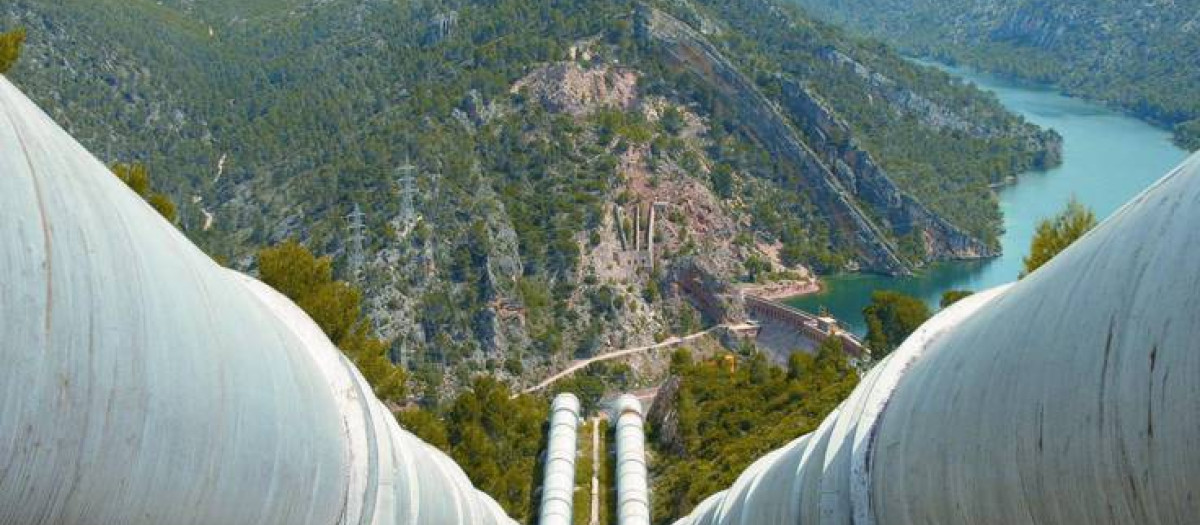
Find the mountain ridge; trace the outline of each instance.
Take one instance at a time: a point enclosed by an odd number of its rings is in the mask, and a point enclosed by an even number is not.
[[[480,371],[519,381],[574,357],[641,343],[703,323],[702,315],[670,279],[672,263],[697,265],[717,280],[812,279],[812,273],[849,269],[908,270],[942,258],[986,256],[999,227],[999,212],[987,185],[1053,159],[1054,138],[1008,114],[984,93],[908,64],[886,49],[848,39],[773,2],[649,2],[490,3],[276,2],[249,8],[226,2],[102,3],[19,0],[0,9],[0,23],[29,27],[30,46],[12,77],[92,149],[115,161],[144,161],[180,207],[180,228],[205,249],[237,269],[253,270],[257,248],[294,238],[335,259],[337,274],[364,287],[367,312],[382,337],[393,341],[393,359],[410,363],[427,401],[452,392]],[[690,28],[742,78],[740,93],[770,101],[793,142],[836,170],[823,178],[843,186],[847,205],[833,208],[805,182],[812,168],[784,163],[746,123],[747,113],[714,86],[661,58],[636,35],[638,10],[657,9]],[[809,124],[784,102],[787,93],[825,102],[826,127]],[[875,169],[895,179],[877,203],[860,186]],[[942,233],[916,234],[912,224],[954,227],[977,241],[946,242]],[[842,228],[829,210],[856,210],[863,228]],[[871,85],[830,49],[887,79]],[[872,256],[862,246],[885,246],[890,255]],[[888,201],[903,212],[889,217]]]
[[[1200,149],[1200,105],[1187,87],[1200,86],[1200,4],[1194,0],[1085,2],[965,0],[938,0],[916,3],[899,0],[793,0],[814,15],[875,38],[881,38],[910,53],[952,63],[961,63],[993,73],[1055,86],[1069,94],[1098,100],[1175,131],[1175,142],[1189,150]]]

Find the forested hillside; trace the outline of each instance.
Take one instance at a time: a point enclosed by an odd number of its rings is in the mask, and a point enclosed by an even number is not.
[[[1200,0],[1114,0],[1104,1],[1018,0],[938,0],[917,2],[910,0],[794,0],[819,16],[896,44],[910,52],[952,62],[961,62],[990,71],[1055,85],[1070,93],[1106,101],[1159,124],[1175,127],[1177,143],[1191,150],[1200,149],[1200,60]]]
[[[812,355],[802,352],[793,354],[786,370],[773,366],[762,354],[746,359],[694,363],[687,350],[680,350],[672,360],[673,379],[661,390],[649,415],[651,429],[653,498],[655,523],[668,524],[688,513],[705,498],[727,488],[757,458],[815,429],[850,393],[859,382],[859,374],[848,364],[837,340],[831,339]]]
[[[292,239],[332,259],[332,273],[363,288],[364,313],[392,360],[413,371],[410,390],[428,402],[468,386],[479,371],[518,381],[539,375],[554,362],[645,342],[693,327],[698,315],[670,280],[682,263],[720,281],[775,278],[851,269],[903,272],[938,259],[986,256],[996,248],[1000,212],[988,187],[1032,166],[1056,163],[1056,139],[1008,114],[988,95],[905,61],[883,45],[855,40],[773,1],[696,2],[558,1],[420,2],[277,0],[270,1],[16,0],[0,5],[0,28],[25,27],[28,41],[21,61],[8,75],[105,162],[145,164],[154,175],[156,189],[176,203],[177,225],[211,254],[235,268],[255,272],[258,249]],[[679,51],[703,49],[705,64],[688,63]]]

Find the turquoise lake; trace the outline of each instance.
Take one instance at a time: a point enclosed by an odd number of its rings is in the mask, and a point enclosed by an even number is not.
[[[936,311],[942,293],[951,289],[981,290],[1016,280],[1037,222],[1060,211],[1072,196],[1091,208],[1100,219],[1106,217],[1182,161],[1188,154],[1170,142],[1170,133],[1147,123],[1087,101],[1064,96],[1053,90],[1022,85],[956,68],[944,69],[996,94],[1005,106],[1041,127],[1055,129],[1063,138],[1063,164],[1053,170],[1022,174],[1016,184],[1000,189],[998,194],[1006,231],[1001,239],[1003,256],[983,261],[943,263],[924,270],[916,276],[900,278],[874,275],[846,275],[824,278],[825,289],[822,293],[790,299],[786,303],[814,312],[824,308],[857,334],[866,333],[861,311],[868,304],[872,291],[879,289],[895,290],[922,298]]]

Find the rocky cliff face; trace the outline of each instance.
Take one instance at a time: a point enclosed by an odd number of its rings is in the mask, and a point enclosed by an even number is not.
[[[576,117],[583,117],[598,108],[631,110],[638,99],[637,88],[638,76],[635,71],[625,68],[584,68],[573,62],[546,65],[537,69],[514,84],[511,90],[514,94],[526,91],[533,95],[547,109],[554,112],[566,113]]]
[[[736,304],[726,301],[731,280],[811,285],[809,267],[829,272],[860,268],[900,274],[929,258],[983,256],[978,246],[907,195],[920,195],[884,151],[843,142],[851,137],[866,145],[893,116],[842,108],[841,86],[865,109],[865,97],[920,119],[924,127],[987,134],[989,124],[952,109],[988,101],[945,84],[914,79],[899,58],[815,27],[772,0],[649,0],[672,17],[627,1],[480,1],[450,12],[441,4],[344,0],[247,2],[153,2],[18,0],[0,5],[0,30],[19,24],[31,31],[25,57],[11,76],[108,161],[143,161],[179,206],[181,230],[227,265],[253,273],[257,249],[291,238],[332,259],[335,275],[362,288],[366,315],[423,385],[447,394],[479,373],[520,383],[574,358],[699,330],[702,309],[713,321],[739,317]],[[927,139],[908,148],[917,156],[937,159],[935,143]],[[785,99],[776,78],[795,78],[798,99]],[[928,249],[912,256],[914,224]],[[954,174],[927,170],[931,186],[953,178]],[[848,62],[820,56],[824,48],[840,50]],[[996,160],[984,152],[964,164],[974,166]],[[684,281],[698,284],[699,295],[679,291]],[[953,216],[951,222],[980,236],[975,227]],[[838,114],[860,129],[848,134]],[[824,84],[804,75],[827,72]]]
[[[852,137],[852,130],[813,93],[795,81],[786,81],[782,92],[788,113],[804,132],[812,146],[839,181],[858,201],[870,206],[881,227],[895,237],[916,235],[920,238],[927,257],[934,260],[979,258],[994,256],[995,252],[979,241],[930,211],[913,197],[901,191],[887,174],[865,150],[853,139],[839,141],[833,137]]]
[[[780,161],[790,166],[805,182],[803,189],[816,195],[815,201],[855,245],[868,270],[897,274],[910,272],[915,263],[902,258],[894,239],[916,233],[923,241],[928,259],[974,258],[994,255],[984,244],[932,213],[914,198],[902,192],[868,154],[854,143],[851,130],[831,111],[795,81],[785,81],[783,92],[784,108],[769,99],[702,35],[684,23],[659,10],[643,6],[639,13],[641,37],[651,42],[655,52],[714,86],[723,98],[745,117],[743,122],[748,132]]]
[[[1197,135],[1186,123],[1200,121],[1200,102],[1193,95],[1180,92],[1179,86],[1193,86],[1200,82],[1200,37],[1200,0],[1151,0],[1069,1],[1045,0],[938,0],[915,2],[905,0],[797,0],[815,15],[896,44],[913,53],[962,62],[991,71],[1057,85],[1067,92],[1105,101],[1162,124],[1177,127],[1177,138],[1186,139]]]
[[[999,128],[987,126],[980,122],[967,117],[912,90],[844,53],[834,48],[827,48],[820,53],[821,58],[832,66],[850,69],[860,79],[876,94],[901,114],[913,117],[931,128],[946,129],[969,134],[981,138],[995,138],[1003,135],[1006,131]]]
[[[687,452],[679,427],[679,421],[677,403],[680,381],[679,377],[671,377],[658,390],[647,414],[647,420],[653,430],[652,437],[660,450],[665,450],[681,456]]]

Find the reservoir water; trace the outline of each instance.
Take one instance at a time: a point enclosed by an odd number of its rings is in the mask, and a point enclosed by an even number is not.
[[[978,291],[1013,281],[1017,278],[1038,220],[1058,213],[1072,196],[1091,208],[1099,218],[1104,218],[1182,161],[1188,154],[1171,143],[1169,132],[1087,101],[1067,97],[1049,89],[1027,86],[956,68],[943,68],[994,93],[1007,108],[1039,126],[1054,129],[1063,136],[1063,162],[1060,167],[1043,172],[1032,172],[1021,175],[1017,183],[998,191],[1006,231],[1002,238],[1003,256],[983,261],[943,263],[924,270],[917,275],[903,278],[872,275],[843,275],[824,279],[825,288],[821,293],[789,299],[786,303],[814,312],[823,308],[860,336],[866,332],[861,311],[869,302],[872,291],[879,289],[895,290],[921,298],[935,311],[943,291],[959,289]]]

